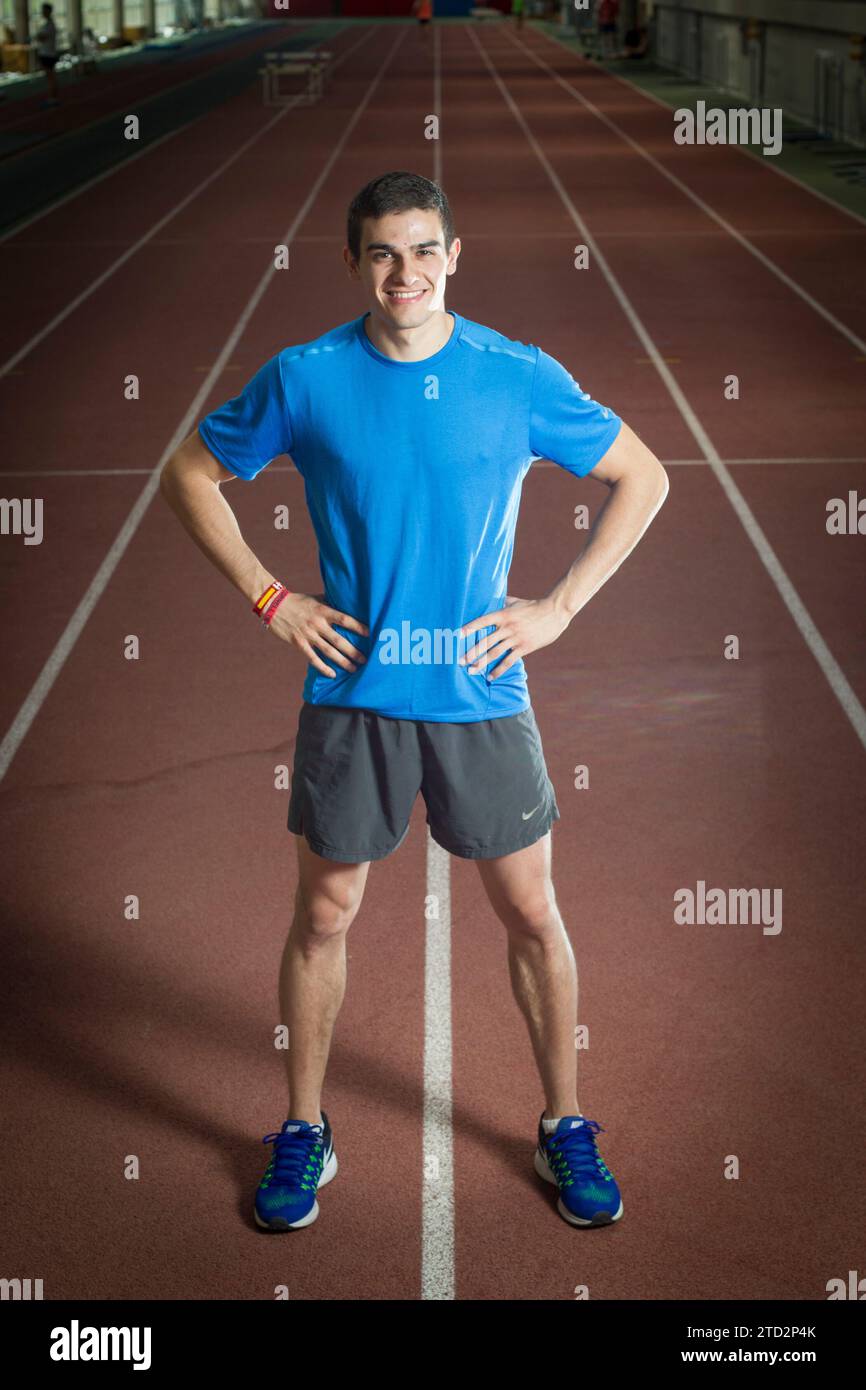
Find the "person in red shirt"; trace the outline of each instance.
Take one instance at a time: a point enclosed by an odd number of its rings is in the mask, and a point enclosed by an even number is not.
[[[609,59],[615,56],[619,8],[619,0],[599,0],[597,11],[597,25],[601,40],[601,57]]]
[[[433,17],[433,5],[432,0],[414,0],[412,10],[418,19],[420,31],[423,35],[426,31]]]

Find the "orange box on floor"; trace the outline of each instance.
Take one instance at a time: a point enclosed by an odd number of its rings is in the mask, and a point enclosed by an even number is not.
[[[18,72],[24,74],[29,73],[34,65],[32,60],[33,50],[30,45],[22,44],[3,44],[2,49],[2,66],[4,71]]]

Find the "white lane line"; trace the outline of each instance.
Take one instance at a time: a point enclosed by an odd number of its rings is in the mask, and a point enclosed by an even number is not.
[[[142,149],[72,189],[66,194],[46,205],[0,234],[0,243],[18,235],[43,217],[83,194],[107,178],[131,165],[157,148],[211,114],[210,109],[199,113],[181,125],[154,140]],[[174,87],[162,91],[135,103],[136,109],[168,91],[175,91],[189,82],[201,80],[204,74],[197,74]],[[122,116],[116,111],[108,116],[88,125],[69,132],[70,136],[112,119],[122,120]],[[49,245],[96,245],[101,244],[77,241],[68,244],[61,241],[56,243],[43,243]],[[39,243],[27,242],[28,248]],[[333,37],[344,31],[340,29]]]
[[[866,463],[866,456],[833,458],[813,457],[718,459],[719,463],[726,467],[774,465],[846,465]],[[670,467],[689,466],[709,468],[711,464],[709,458],[689,459],[663,459],[659,459],[665,468]],[[537,468],[555,468],[561,466],[549,460],[536,460],[527,476],[531,476]]]
[[[42,470],[0,470],[0,478],[26,478],[30,479],[50,477],[118,477],[149,476],[152,470],[148,468],[106,469],[83,469],[70,468]],[[728,468],[746,465],[845,465],[866,463],[866,456],[844,457],[788,457],[725,459],[721,460]],[[708,468],[709,464],[707,458],[679,459],[660,459],[664,467],[694,466]],[[283,473],[296,473],[297,469],[291,464],[284,465],[272,464],[267,467],[268,474]],[[532,468],[560,466],[548,460],[537,460]],[[301,238],[294,238],[295,244]]]
[[[428,825],[426,839],[425,965],[422,1172],[421,1299],[427,1301],[446,1301],[455,1299],[455,1242],[452,1061],[450,855],[433,841]],[[441,76],[441,24],[433,25],[433,110],[439,121],[438,137],[433,143],[434,181],[441,186],[444,125]]]
[[[434,171],[434,181],[441,186],[442,176],[442,152],[443,126],[441,72],[441,25],[437,23],[434,27],[434,65],[433,88],[433,111],[436,115],[439,123],[437,139],[433,141]]]
[[[679,239],[693,240],[701,238],[720,239],[720,233],[714,228],[684,231],[655,231],[647,226],[637,230],[604,230],[605,240],[632,240],[637,242],[668,241]],[[513,229],[509,230],[473,232],[472,241],[501,241],[507,243],[519,241],[563,241],[563,233]],[[102,249],[127,245],[124,238],[102,239],[54,239],[27,240],[26,249],[82,247]],[[345,234],[311,234],[297,237],[298,244],[336,244],[342,246],[345,242]],[[272,238],[261,235],[233,237],[231,241],[213,239],[215,245],[257,245],[270,244]],[[188,246],[198,244],[192,236],[156,238],[151,244],[158,246]],[[826,247],[834,237],[862,238],[862,233],[855,229],[840,229],[829,233],[821,233]],[[801,237],[808,240],[814,239],[815,231],[792,228],[785,230],[785,237]],[[744,235],[775,235],[779,229],[769,227],[742,229]]]
[[[454,1235],[454,1193],[452,1067],[450,857],[433,839],[427,826],[426,875],[427,904],[425,946],[423,1102],[423,1157],[421,1299],[426,1300],[450,1300],[455,1298]]]
[[[825,465],[842,464],[846,465],[866,463],[866,456],[852,456],[833,458],[822,457],[754,458],[728,459],[720,460],[727,467],[774,465]],[[707,459],[687,459],[685,460],[662,460],[664,466],[709,466]]]
[[[210,111],[203,111],[189,121],[157,138],[140,150],[85,182],[77,186],[64,195],[38,210],[0,234],[0,244],[18,235],[43,217],[76,198],[108,177],[131,165],[210,114]],[[81,241],[66,243],[62,241],[56,242],[37,243],[29,242],[23,244],[28,247],[36,245],[59,246],[69,245],[80,246],[97,246],[104,243]]]
[[[803,638],[843,709],[862,745],[866,750],[866,711],[820,633],[743,496],[683,392],[584,222],[555,171],[531,131],[524,117],[472,29],[469,34],[505,101],[546,173],[584,242],[590,249],[625,316],[646,350],[698,446],[708,462]]]
[[[121,268],[145,245],[233,164],[291,111],[301,100],[300,94],[280,110],[232,153],[229,157],[196,186],[84,289],[77,295],[21,348],[0,367],[0,379],[11,371]],[[371,37],[369,31],[334,63],[334,70]]]
[[[38,714],[54,683],[125,551],[158,488],[161,469],[191,431],[214,384],[235,350],[238,342],[276,272],[271,261],[226,340],[218,357],[154,468],[90,585],[77,607],[0,745],[0,779],[4,777],[13,758]],[[365,94],[291,224],[281,239],[281,244],[290,244],[298,227],[303,223],[355,126],[366,108],[393,56],[405,37],[404,29],[389,50]]]
[[[543,59],[509,32],[509,38],[512,44],[527,55],[555,81],[597,119],[613,132],[675,187],[790,290],[862,353],[866,353],[866,341],[833,314],[802,286],[659,161],[567,80],[561,76]]]

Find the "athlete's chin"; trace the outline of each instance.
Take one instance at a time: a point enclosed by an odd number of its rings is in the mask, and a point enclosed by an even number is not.
[[[422,313],[408,314],[402,313],[396,317],[392,317],[392,322],[395,327],[405,330],[419,329],[429,323],[431,315],[427,313]]]

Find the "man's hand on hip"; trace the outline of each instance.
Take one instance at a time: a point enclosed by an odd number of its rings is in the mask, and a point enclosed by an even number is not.
[[[269,630],[304,653],[317,670],[330,677],[336,677],[336,672],[326,665],[315,649],[344,669],[351,671],[357,670],[357,663],[364,663],[367,658],[333,627],[334,623],[365,636],[369,634],[369,629],[355,618],[331,607],[324,601],[325,595],[313,596],[293,592],[281,602],[269,625]]]
[[[571,619],[570,615],[550,597],[537,600],[525,600],[507,596],[505,608],[479,617],[460,629],[461,636],[467,636],[479,629],[495,625],[496,631],[481,639],[459,663],[468,667],[473,675],[494,661],[500,662],[490,676],[491,681],[499,677],[520,658],[555,641],[567,627]]]

